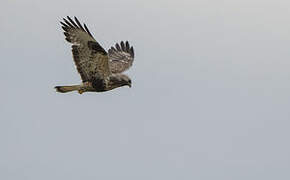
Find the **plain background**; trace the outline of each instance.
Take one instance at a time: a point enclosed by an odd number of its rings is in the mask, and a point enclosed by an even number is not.
[[[290,2],[286,0],[182,0],[175,1],[163,0],[125,0],[121,1],[93,0],[38,1],[34,0],[1,0],[0,5],[0,70],[1,91],[0,99],[0,179],[7,180],[117,180],[174,180],[178,179],[221,180],[270,180],[274,179],[285,180],[290,179],[290,147],[289,143],[290,111]],[[86,93],[82,95],[75,93],[59,94],[54,91],[54,85],[80,84],[80,78],[73,64],[70,45],[65,41],[59,21],[67,15],[78,17],[81,22],[85,22],[94,36],[105,49],[122,40],[127,40],[135,47],[136,57],[133,67],[127,74],[133,79],[133,88],[124,87],[105,93]]]

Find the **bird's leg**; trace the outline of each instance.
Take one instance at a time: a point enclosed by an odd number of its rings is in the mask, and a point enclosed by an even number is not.
[[[81,94],[85,91],[83,89],[79,89],[78,92],[80,94]]]
[[[81,94],[85,92],[90,91],[90,90],[92,87],[92,83],[90,82],[84,82],[81,87],[80,87],[78,91],[80,95]]]
[[[86,90],[86,83],[88,82],[84,82],[78,90],[78,93],[81,94],[85,92]]]

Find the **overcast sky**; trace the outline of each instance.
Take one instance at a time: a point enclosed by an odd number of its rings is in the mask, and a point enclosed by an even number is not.
[[[0,70],[1,93],[0,99],[0,179],[7,180],[179,180],[257,180],[290,179],[290,109],[290,1],[282,0],[145,0],[125,0],[121,1],[93,0],[38,1],[34,0],[1,0],[0,5]],[[53,87],[57,85],[77,84],[81,82],[72,60],[70,45],[64,39],[59,21],[67,15],[78,17],[81,22],[85,22],[94,36],[105,49],[122,40],[128,40],[136,52],[134,66],[126,73],[132,78],[133,88],[122,87],[106,93],[85,93],[81,95],[75,92],[66,94],[55,93]]]

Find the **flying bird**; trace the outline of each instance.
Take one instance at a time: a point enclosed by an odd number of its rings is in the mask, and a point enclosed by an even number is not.
[[[85,24],[82,26],[78,19],[74,16],[74,20],[67,16],[67,19],[63,18],[63,22],[60,22],[64,31],[65,38],[68,42],[72,44],[72,49],[73,59],[77,69],[80,75],[82,80],[82,84],[78,85],[62,86],[56,86],[55,88],[57,92],[64,93],[73,91],[77,91],[81,94],[85,92],[102,92],[111,90],[119,87],[126,86],[131,87],[131,79],[126,75],[122,73],[127,70],[132,66],[134,59],[134,51],[133,47],[129,45],[128,41],[124,42],[117,43],[108,50],[108,52],[96,41]]]

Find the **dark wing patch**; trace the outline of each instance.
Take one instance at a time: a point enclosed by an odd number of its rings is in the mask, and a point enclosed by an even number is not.
[[[107,53],[97,42],[93,41],[88,41],[88,47],[96,53],[102,53],[103,55],[107,55]]]
[[[125,43],[122,40],[120,44],[116,43],[115,47],[112,47],[108,50],[109,62],[110,69],[112,73],[119,73],[124,72],[124,71],[129,69],[132,65],[134,60],[134,50],[132,46],[131,48],[127,40]]]
[[[83,82],[90,81],[94,79],[104,79],[111,74],[109,69],[107,52],[101,47],[99,43],[95,40],[85,24],[84,23],[84,28],[76,17],[72,20],[69,16],[67,19],[63,19],[64,22],[61,22],[64,33],[67,41],[73,44],[72,47],[73,58],[78,71],[80,74]]]

